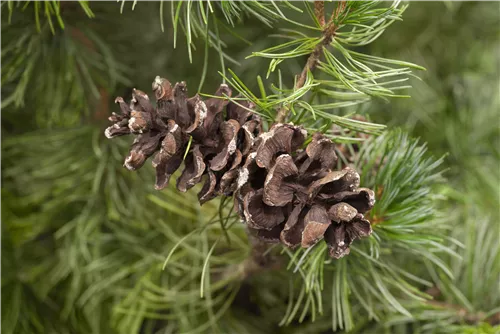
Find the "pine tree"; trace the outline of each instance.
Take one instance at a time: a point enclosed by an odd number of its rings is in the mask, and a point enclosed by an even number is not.
[[[497,333],[500,329],[500,295],[499,160],[498,95],[500,11],[495,3],[411,3],[366,1],[312,2],[265,1],[149,2],[67,2],[3,1],[2,8],[2,327],[5,333],[338,333]],[[206,189],[196,176],[185,182],[199,156],[208,167],[214,153],[206,149],[208,137],[216,135],[221,121],[242,128],[246,120],[260,124],[254,138],[272,138],[279,131],[305,134],[297,147],[272,151],[290,155],[260,160],[269,175],[281,168],[297,168],[276,184],[278,191],[252,188],[251,193],[272,192],[272,199],[286,204],[288,218],[298,205],[282,194],[297,187],[326,174],[347,179],[347,171],[355,171],[360,180],[347,180],[341,185],[375,199],[360,221],[369,221],[370,235],[357,239],[340,253],[327,240],[310,247],[291,247],[289,242],[267,244],[270,234],[240,213],[235,202],[248,207],[251,196],[220,185],[218,173],[212,198],[200,205],[197,193]],[[119,130],[128,133],[131,116],[135,117],[132,128],[140,142],[150,131],[172,131],[173,126],[150,119],[144,108],[163,108],[162,94],[155,94],[159,88],[157,76],[170,80],[174,94],[188,90],[190,116],[199,100],[222,116],[214,130],[199,135],[182,125],[184,114],[166,117],[181,125],[183,138],[175,152],[181,166],[165,189],[155,190],[155,169],[147,159],[142,168],[122,168],[133,139],[126,135],[107,140],[108,117],[121,124],[120,108],[114,97],[135,98],[135,108]],[[313,211],[296,210],[297,217],[312,217],[315,209],[323,212],[321,193],[308,191],[301,195],[314,199]],[[227,157],[220,170],[240,171],[253,161]],[[256,139],[254,156],[266,144]],[[314,174],[310,166],[320,163],[322,174]],[[310,245],[301,228],[299,243]],[[343,201],[360,213],[359,203]],[[160,142],[142,141],[157,150]],[[149,95],[150,106],[146,105],[141,90]],[[319,146],[322,154],[315,158],[312,152]],[[258,199],[257,209],[269,203]],[[322,239],[324,230],[312,239]],[[137,141],[131,151],[139,152]]]

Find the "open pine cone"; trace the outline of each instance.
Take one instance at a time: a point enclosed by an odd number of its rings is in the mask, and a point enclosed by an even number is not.
[[[108,138],[130,134],[137,135],[123,165],[130,170],[135,170],[143,166],[146,160],[155,153],[152,163],[156,170],[156,189],[162,189],[168,185],[170,177],[180,166],[184,160],[184,169],[177,181],[177,189],[184,192],[200,182],[204,175],[206,180],[202,189],[198,195],[201,204],[221,194],[230,195],[236,188],[236,181],[240,164],[247,156],[254,144],[254,139],[261,133],[261,122],[259,116],[249,111],[254,107],[252,103],[244,101],[239,105],[229,101],[223,96],[231,96],[231,91],[228,86],[223,84],[215,94],[218,98],[210,98],[204,101],[197,95],[191,98],[187,98],[187,88],[185,82],[177,83],[173,88],[168,80],[156,76],[152,86],[158,103],[154,108],[147,94],[134,88],[131,101],[128,105],[120,96],[114,101],[120,105],[121,115],[115,113],[109,118],[114,124],[106,129],[105,134]],[[189,150],[184,159],[188,146]]]
[[[359,187],[359,175],[352,169],[347,167],[340,171],[332,171],[337,159],[334,149],[334,144],[320,133],[315,133],[305,150],[298,150],[303,144],[306,138],[306,132],[299,127],[287,124],[275,124],[270,131],[261,135],[256,142],[254,150],[247,158],[241,169],[235,194],[235,206],[249,228],[254,230],[258,237],[271,242],[281,242],[290,247],[301,246],[308,249],[324,237],[329,249],[330,256],[338,259],[349,253],[349,247],[355,239],[370,235],[372,231],[370,222],[364,218],[363,214],[372,208],[375,202],[373,190]]]
[[[173,88],[168,80],[156,77],[153,86],[157,102],[156,108],[152,105],[147,94],[134,88],[130,104],[126,104],[120,96],[116,100],[122,111],[121,115],[114,114],[109,118],[114,124],[106,129],[105,134],[108,138],[130,134],[137,135],[125,160],[124,166],[130,170],[135,170],[143,166],[146,160],[155,154],[152,163],[156,170],[156,189],[162,189],[167,186],[171,175],[184,163],[184,169],[177,181],[177,189],[184,192],[206,178],[198,197],[201,204],[219,195],[234,196],[236,209],[250,230],[265,241],[280,242],[291,248],[300,245],[305,248],[311,247],[324,237],[329,249],[330,256],[340,258],[349,253],[349,247],[355,239],[370,235],[372,231],[370,222],[362,215],[372,208],[375,200],[373,190],[358,187],[360,179],[356,171],[348,167],[338,171],[333,170],[337,160],[334,144],[320,133],[315,133],[305,150],[301,149],[308,135],[303,128],[289,124],[274,124],[269,132],[262,133],[261,118],[251,111],[254,105],[247,101],[237,104],[222,97],[232,95],[228,85],[221,85],[215,95],[220,98],[211,98],[204,101],[197,95],[189,99],[185,82],[177,83]]]

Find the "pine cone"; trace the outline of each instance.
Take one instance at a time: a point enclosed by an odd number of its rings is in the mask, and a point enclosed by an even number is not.
[[[304,129],[290,124],[276,124],[267,132],[261,134],[261,119],[251,111],[254,105],[246,100],[238,104],[223,98],[211,98],[204,101],[197,95],[189,99],[185,82],[177,83],[173,88],[168,80],[157,77],[153,83],[157,104],[155,109],[145,93],[134,88],[130,105],[126,104],[122,98],[115,99],[122,111],[121,115],[114,114],[109,118],[114,124],[106,129],[105,134],[108,138],[129,134],[137,135],[125,160],[124,166],[132,171],[140,168],[148,158],[155,154],[152,163],[156,170],[156,189],[162,189],[167,186],[171,175],[184,163],[184,169],[177,181],[178,190],[185,192],[205,178],[205,182],[198,196],[201,204],[219,195],[234,196],[236,209],[248,227],[263,240],[282,243],[290,247],[311,247],[324,237],[333,258],[340,258],[349,253],[349,247],[354,240],[371,234],[371,224],[362,215],[374,206],[374,193],[369,189],[359,187],[359,175],[352,169],[347,167],[340,171],[332,171],[337,159],[333,142],[319,133],[314,134],[305,150],[300,149],[308,136]],[[227,85],[221,85],[215,95],[219,97],[232,95]]]
[[[115,124],[106,129],[105,134],[108,138],[130,134],[137,135],[123,165],[130,170],[135,170],[143,166],[146,160],[155,153],[152,163],[156,170],[156,189],[162,189],[168,185],[170,177],[180,166],[184,160],[184,169],[177,181],[177,190],[186,191],[201,181],[204,175],[207,180],[198,196],[201,204],[221,194],[230,195],[236,188],[236,181],[240,165],[250,152],[256,138],[261,132],[261,118],[250,111],[255,105],[247,101],[237,104],[224,98],[210,98],[204,101],[197,95],[187,99],[187,88],[185,82],[177,83],[173,88],[168,80],[156,77],[152,85],[157,101],[156,109],[151,103],[147,94],[134,88],[129,106],[120,96],[114,101],[120,105],[121,115],[113,113],[109,120]],[[228,86],[223,84],[215,94],[217,97],[231,96],[231,91]],[[189,145],[189,151],[183,160]]]
[[[330,256],[338,259],[349,253],[349,247],[355,239],[370,235],[372,231],[370,222],[362,215],[374,206],[374,193],[369,189],[359,187],[359,176],[356,171],[348,167],[340,171],[332,171],[337,160],[333,142],[319,133],[314,134],[311,141],[304,150],[297,150],[303,145],[306,138],[306,132],[300,127],[287,124],[275,124],[270,131],[261,135],[257,140],[253,152],[248,155],[240,171],[235,194],[235,207],[248,226],[262,239],[271,242],[280,242],[292,248],[300,245],[305,248],[311,247],[324,237],[328,245]]]

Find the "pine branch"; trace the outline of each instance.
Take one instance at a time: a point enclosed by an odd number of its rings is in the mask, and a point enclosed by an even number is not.
[[[415,64],[363,54],[350,50],[346,46],[352,45],[365,45],[370,43],[382,34],[385,29],[402,15],[407,6],[398,8],[399,2],[395,1],[389,8],[377,8],[375,2],[368,2],[362,5],[356,3],[340,2],[324,26],[319,28],[323,31],[322,36],[317,38],[309,37],[297,31],[291,31],[288,37],[291,41],[253,53],[247,58],[260,57],[271,59],[268,69],[267,78],[283,61],[308,55],[308,59],[300,74],[297,75],[293,89],[287,89],[282,86],[281,73],[278,74],[279,83],[271,86],[273,94],[261,99],[257,98],[242,84],[242,80],[232,73],[234,79],[224,78],[243,95],[251,100],[264,112],[272,116],[272,120],[283,121],[291,111],[295,116],[292,120],[311,127],[318,126],[326,129],[328,122],[357,131],[376,134],[380,134],[384,126],[367,122],[351,122],[347,116],[338,116],[337,110],[347,109],[355,113],[355,106],[370,101],[370,97],[379,97],[383,99],[390,97],[408,97],[395,92],[410,87],[400,84],[408,79],[412,68],[423,69]],[[306,3],[306,9],[318,26],[322,20],[322,3],[318,2],[314,13]],[[311,71],[317,69],[328,78],[321,80],[314,78]],[[327,46],[340,53],[334,55]],[[302,99],[306,94],[310,98],[307,102]],[[324,62],[319,58],[324,55]],[[320,103],[325,100],[329,103]]]
[[[324,47],[329,45],[334,38],[338,25],[336,20],[341,13],[345,10],[346,5],[346,1],[342,0],[335,11],[330,18],[328,24],[325,26],[324,7],[324,1],[315,1],[314,4],[316,18],[322,29],[322,38],[321,43],[317,44],[313,51],[310,55],[302,71],[296,80],[295,86],[295,90],[302,88],[305,84],[308,72],[312,72],[316,67]],[[289,109],[283,106],[278,111],[275,121],[278,123],[283,123],[288,115]]]

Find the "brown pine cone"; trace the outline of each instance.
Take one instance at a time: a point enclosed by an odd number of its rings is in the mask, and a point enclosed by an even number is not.
[[[359,187],[359,176],[356,171],[348,167],[340,171],[332,171],[337,160],[333,142],[319,133],[314,134],[311,141],[304,150],[297,150],[305,143],[306,133],[302,128],[288,124],[275,124],[269,132],[262,134],[257,140],[253,152],[248,155],[240,171],[235,194],[235,207],[249,228],[253,230],[261,239],[273,242],[281,242],[290,247],[301,246],[305,248],[313,246],[322,238],[327,242],[330,256],[338,259],[349,253],[349,247],[355,239],[370,235],[372,231],[370,222],[364,218],[363,214],[372,208],[375,202],[373,190]]]
[[[184,161],[185,168],[177,181],[177,190],[186,191],[201,181],[205,175],[205,183],[199,195],[199,199],[202,203],[215,197],[219,194],[230,195],[235,190],[239,167],[253,147],[254,141],[261,131],[261,121],[259,116],[250,111],[254,106],[251,102],[244,101],[239,104],[227,100],[224,96],[231,96],[231,90],[224,83],[215,94],[218,98],[210,98],[204,101],[197,95],[191,98],[187,98],[187,90],[185,82],[177,83],[173,88],[168,80],[156,76],[152,86],[157,102],[154,108],[148,95],[134,88],[129,106],[120,96],[114,101],[120,105],[121,115],[113,113],[109,120],[115,124],[106,129],[105,134],[108,138],[130,134],[137,135],[123,165],[130,170],[135,170],[143,166],[146,160],[155,153],[152,163],[156,170],[156,189],[162,189],[168,185],[170,177]]]

